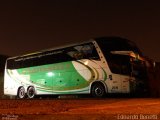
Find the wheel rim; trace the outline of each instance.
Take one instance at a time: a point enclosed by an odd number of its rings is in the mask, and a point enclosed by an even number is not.
[[[98,87],[95,89],[95,92],[96,96],[103,96],[103,92],[102,88]]]
[[[22,86],[19,90],[18,95],[18,97],[22,99],[23,98],[25,97],[25,90]]]
[[[33,87],[29,87],[28,90],[27,94],[29,98],[33,98],[35,94],[35,91]]]

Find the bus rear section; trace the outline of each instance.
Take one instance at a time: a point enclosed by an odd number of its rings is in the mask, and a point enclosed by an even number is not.
[[[8,59],[6,63],[4,85],[4,94],[9,95],[18,96],[18,98],[25,98],[26,94],[29,98],[33,98],[36,95],[51,95],[74,94],[88,94],[92,93],[93,96],[98,97],[104,96],[105,92],[107,92],[107,89],[105,81],[107,80],[107,70],[106,63],[102,63],[96,49],[97,49],[93,43],[94,42],[87,42],[89,43],[79,44],[74,46],[63,48],[56,50],[49,50],[32,54],[20,56]]]

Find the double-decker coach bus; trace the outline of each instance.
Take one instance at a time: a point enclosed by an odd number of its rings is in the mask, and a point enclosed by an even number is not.
[[[146,77],[145,68],[145,63],[143,59],[140,51],[133,42],[122,38],[116,37],[105,37],[101,38],[93,39],[83,43],[71,45],[54,49],[50,49],[41,51],[34,53],[20,56],[8,58],[6,62],[5,68],[4,83],[4,95],[16,96],[19,98],[26,98],[24,97],[32,98],[36,95],[51,95],[74,94],[90,94],[95,97],[102,97],[106,94],[111,93],[132,93],[145,90]]]

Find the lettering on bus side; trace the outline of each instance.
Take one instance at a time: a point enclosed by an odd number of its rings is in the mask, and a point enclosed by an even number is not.
[[[58,64],[60,65],[55,65],[44,67],[28,68],[25,68],[22,72],[22,74],[27,74],[39,72],[47,71],[58,70],[69,69],[72,67],[68,64]]]
[[[112,90],[118,90],[118,86],[112,86]]]

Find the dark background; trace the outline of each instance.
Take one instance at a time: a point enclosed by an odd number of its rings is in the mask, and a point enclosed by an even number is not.
[[[11,56],[15,56],[32,52],[48,48],[60,46],[74,42],[84,41],[92,38],[106,36],[118,36],[126,38],[136,42],[138,46],[142,51],[145,55],[156,61],[160,61],[160,53],[159,55],[160,47],[160,8],[160,4],[158,2],[152,1],[149,2],[141,0],[142,1],[112,0],[55,0],[49,1],[45,0],[41,1],[39,0],[29,1],[22,0],[24,1],[7,1],[7,3],[0,2],[0,54],[3,54]]]

